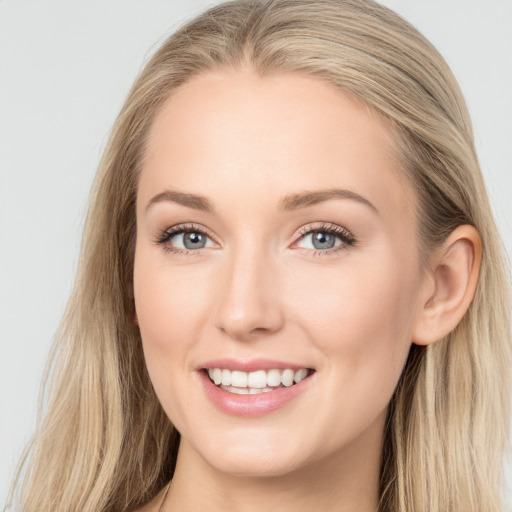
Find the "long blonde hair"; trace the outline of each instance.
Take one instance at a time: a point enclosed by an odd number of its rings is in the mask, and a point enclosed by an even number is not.
[[[132,284],[137,179],[149,127],[160,106],[176,88],[194,76],[220,66],[238,67],[248,64],[262,76],[276,72],[305,73],[322,79],[359,99],[388,120],[393,130],[403,171],[419,197],[417,208],[419,221],[418,246],[424,259],[459,224],[475,225],[483,242],[483,258],[476,295],[461,323],[447,337],[424,349],[414,344],[389,408],[381,465],[380,504],[381,512],[497,512],[502,510],[503,454],[508,444],[511,347],[509,279],[502,246],[492,216],[476,156],[470,120],[461,92],[445,61],[421,34],[396,14],[371,0],[236,0],[213,7],[174,33],[149,61],[132,88],[116,122],[99,168],[90,202],[76,284],[59,331],[48,372],[48,385],[43,393],[44,412],[17,479],[23,481],[19,495],[23,512],[89,512],[133,510],[153,497],[174,472],[179,437],[158,403],[146,371],[139,332],[133,322],[134,309]]]

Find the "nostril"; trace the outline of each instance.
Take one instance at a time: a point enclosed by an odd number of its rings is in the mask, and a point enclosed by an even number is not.
[[[276,332],[282,328],[284,319],[279,302],[279,295],[274,285],[268,287],[264,286],[261,276],[254,275],[249,268],[244,268],[230,283],[226,283],[223,290],[224,295],[218,303],[214,324],[223,334],[240,341],[252,341]]]

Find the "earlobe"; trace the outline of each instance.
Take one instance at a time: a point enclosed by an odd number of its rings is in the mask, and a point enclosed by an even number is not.
[[[433,255],[431,269],[428,276],[430,285],[419,311],[413,334],[413,343],[420,345],[428,345],[444,337],[456,327],[469,307],[475,293],[482,256],[482,248],[479,234],[473,226],[463,225],[456,228],[442,245],[441,249]]]

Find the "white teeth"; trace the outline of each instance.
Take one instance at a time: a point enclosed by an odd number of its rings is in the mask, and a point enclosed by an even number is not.
[[[281,378],[282,384],[287,387],[289,387],[293,384],[294,376],[294,371],[290,369],[287,369],[283,371]]]
[[[262,388],[266,387],[267,383],[267,378],[266,373],[263,369],[259,371],[251,372],[248,375],[248,383],[247,385],[251,388]]]
[[[234,371],[232,372],[231,373],[231,382],[232,386],[239,387],[247,387],[248,375],[246,372],[238,371]]]
[[[273,391],[273,388],[268,387],[260,388],[254,388],[250,387],[240,388],[232,386],[225,386],[221,385],[220,388],[231,393],[238,394],[259,394],[268,392]]]
[[[232,378],[230,370],[224,369],[222,371],[222,385],[226,386],[230,386],[232,382]]]
[[[221,384],[222,380],[222,370],[218,368],[215,368],[213,371],[213,379],[215,384],[217,385]]]
[[[249,389],[245,387],[240,388],[234,387],[231,388],[234,389],[235,389],[238,394],[249,394]]]
[[[249,388],[245,387],[225,386],[227,387],[221,386],[221,388],[232,393],[239,394],[249,394]]]
[[[307,376],[308,372],[308,370],[306,369],[302,369],[297,371],[296,371],[294,375],[294,379],[295,383],[299,383],[301,381]]]
[[[257,394],[261,392],[267,392],[279,387],[290,387],[295,383],[299,383],[307,377],[309,371],[305,368],[295,371],[292,369],[279,370],[281,369],[259,370],[251,372],[235,371],[231,371],[227,369],[215,368],[208,370],[208,374],[213,382],[226,391],[241,394]]]
[[[281,383],[281,371],[277,369],[272,369],[267,372],[267,385],[270,386],[279,386]]]

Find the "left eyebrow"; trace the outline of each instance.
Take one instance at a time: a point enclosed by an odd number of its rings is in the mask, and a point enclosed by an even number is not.
[[[280,209],[288,211],[291,211],[311,206],[332,199],[343,199],[354,200],[367,206],[378,214],[378,210],[370,201],[356,193],[349,190],[341,189],[324,189],[326,190],[312,191],[307,191],[295,194],[285,196],[280,202]]]

